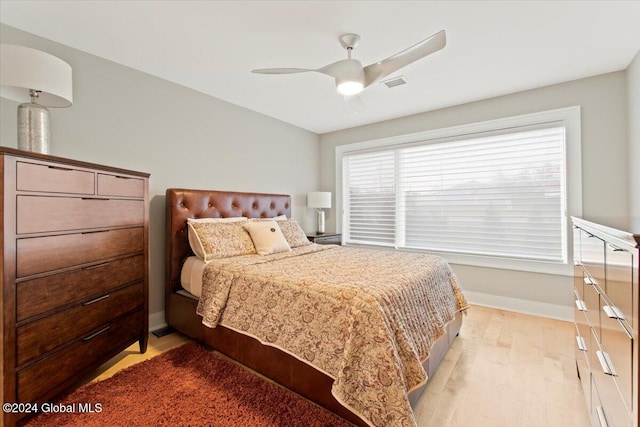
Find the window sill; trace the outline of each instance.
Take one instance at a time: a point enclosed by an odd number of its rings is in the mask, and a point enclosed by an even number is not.
[[[567,276],[573,276],[573,265],[568,263],[539,261],[532,260],[517,259],[502,257],[474,255],[457,253],[443,252],[413,249],[396,249],[393,247],[347,243],[343,243],[344,246],[391,251],[396,251],[414,253],[422,253],[440,256],[446,260],[451,264],[465,265],[489,268],[530,272],[548,274]]]

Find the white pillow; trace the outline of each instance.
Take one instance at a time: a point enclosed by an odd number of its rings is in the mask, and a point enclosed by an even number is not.
[[[247,217],[230,217],[226,218],[187,218],[188,230],[188,238],[190,246],[194,254],[200,259],[205,260],[206,256],[204,247],[199,235],[194,228],[193,224],[227,223],[247,221]]]
[[[270,220],[266,221],[250,221],[242,225],[249,232],[257,253],[261,255],[266,255],[275,253],[291,251],[291,249],[281,230],[276,221]]]

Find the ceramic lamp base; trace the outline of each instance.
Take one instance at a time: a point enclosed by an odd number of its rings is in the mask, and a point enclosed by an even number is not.
[[[323,210],[319,209],[316,212],[316,221],[317,223],[316,234],[324,234],[325,232],[325,214]]]

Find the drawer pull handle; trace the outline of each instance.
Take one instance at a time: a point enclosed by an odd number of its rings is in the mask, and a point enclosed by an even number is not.
[[[84,342],[86,342],[107,331],[111,326],[110,324],[102,329],[84,338],[83,339]]]
[[[580,351],[587,351],[587,347],[585,342],[583,338],[580,336],[576,336],[577,346]]]
[[[583,279],[585,284],[590,285],[596,285],[599,283],[596,280],[590,277],[586,277]]]
[[[606,315],[610,318],[620,319],[623,320],[625,319],[623,313],[617,308],[618,307],[605,305],[602,308]]]
[[[122,179],[126,180],[131,179],[135,179],[133,178],[122,176],[120,176],[116,175],[115,178],[118,179]]]
[[[619,248],[609,243],[607,244],[612,251],[617,252],[624,251],[624,249]]]
[[[109,198],[105,198],[89,197],[82,197],[82,200],[100,201],[107,201],[111,200]]]
[[[72,171],[73,169],[63,167],[55,166],[48,166],[48,168],[57,170],[66,171]]]
[[[603,371],[606,375],[617,376],[616,372],[609,356],[606,352],[598,350],[596,351],[596,355]]]
[[[596,410],[600,426],[603,427],[608,427],[608,423],[607,423],[603,408],[601,407],[596,407]]]
[[[104,267],[110,264],[110,262],[106,262],[104,263],[103,263],[91,266],[84,267],[83,270],[91,270]],[[83,234],[85,234],[84,232]]]
[[[107,294],[89,301],[85,302],[81,305],[86,306],[87,306],[95,303],[110,297],[110,294]]]
[[[581,300],[575,300],[575,303],[578,310],[584,312],[588,311],[585,303]]]
[[[82,232],[81,234],[83,235],[90,234],[105,233],[111,231],[109,230],[97,230],[99,231],[94,231]]]

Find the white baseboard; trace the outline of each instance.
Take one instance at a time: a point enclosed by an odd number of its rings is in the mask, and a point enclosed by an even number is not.
[[[469,303],[476,305],[516,312],[531,315],[560,320],[573,322],[574,318],[573,307],[514,298],[463,290],[463,292]]]
[[[165,321],[165,315],[164,311],[160,311],[162,312],[153,313],[149,315],[149,332],[153,332],[154,331],[162,328],[168,326],[166,322]]]

